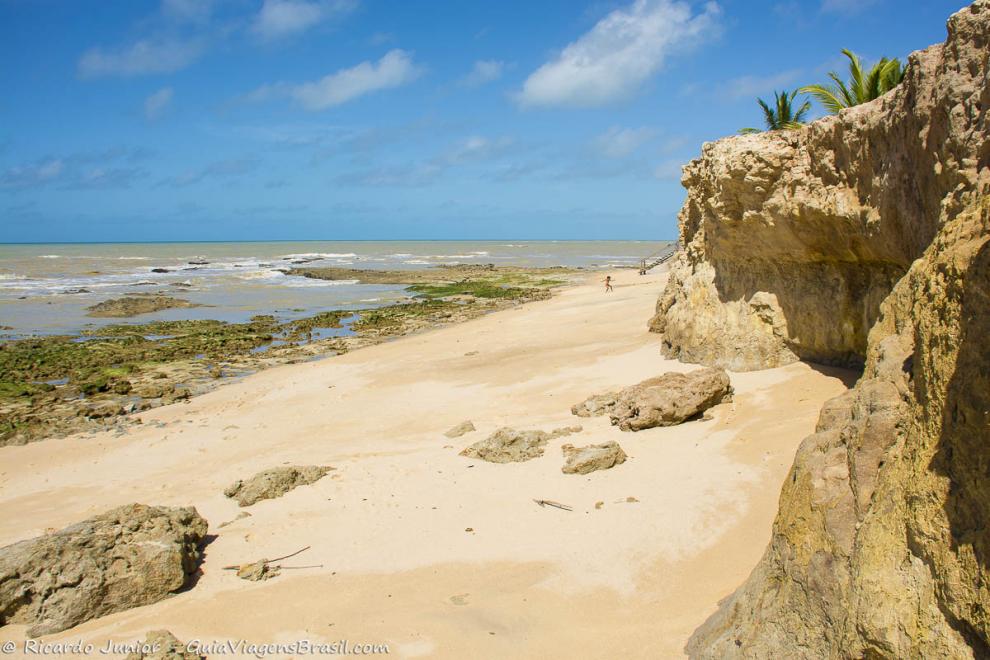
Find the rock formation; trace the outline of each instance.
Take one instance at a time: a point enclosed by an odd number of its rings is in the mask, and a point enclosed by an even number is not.
[[[582,431],[582,426],[559,428],[549,433],[541,430],[520,431],[507,427],[500,428],[487,438],[471,445],[460,452],[461,456],[479,459],[495,463],[523,462],[543,456],[547,441]]]
[[[445,436],[449,438],[456,438],[477,430],[472,421],[468,420],[456,425],[444,433]]]
[[[840,365],[862,365],[867,355],[867,335],[879,316],[880,304],[949,219],[964,209],[980,182],[985,165],[986,45],[980,41],[987,10],[980,1],[953,19],[948,43],[911,55],[905,82],[885,97],[820,120],[804,129],[739,136],[704,145],[701,158],[685,166],[682,180],[688,195],[679,217],[684,252],[676,261],[651,328],[663,334],[663,348],[670,357],[737,370],[762,369],[801,359]]]
[[[166,630],[156,630],[148,633],[145,640],[140,644],[140,648],[129,654],[125,660],[203,660],[203,656],[188,649],[188,644],[181,642],[170,632]]]
[[[709,368],[686,373],[668,372],[658,377],[646,380],[618,392],[595,395],[572,407],[572,413],[579,416],[595,416],[609,414],[612,423],[624,431],[637,431],[653,427],[676,425],[699,415],[713,406],[729,399],[732,393],[729,377],[723,369]]]
[[[146,296],[129,296],[117,299],[110,299],[89,307],[87,315],[91,317],[124,318],[174,308],[189,308],[201,306],[189,301],[162,295],[148,295]]]
[[[990,289],[990,69],[990,0],[979,0],[950,18],[946,43],[911,55],[904,83],[885,97],[798,130],[730,139],[705,147],[703,157],[686,168],[688,199],[679,221],[687,247],[660,301],[654,326],[663,333],[665,350],[682,358],[737,368],[762,368],[801,358],[845,364],[863,361],[865,372],[853,390],[823,406],[816,433],[803,441],[784,485],[770,545],[750,577],[692,637],[687,648],[693,657],[905,658],[990,656]]]
[[[224,492],[227,497],[236,499],[240,507],[247,507],[263,500],[277,498],[298,487],[311,484],[319,480],[334,468],[327,466],[284,466],[261,471],[246,481],[239,480],[230,485]]]
[[[207,533],[207,522],[192,508],[170,508],[131,504],[75,524],[57,532],[0,548],[0,624],[29,624],[28,635],[32,637],[61,631],[93,618],[158,601],[184,586],[197,567],[200,557],[199,548]]]
[[[587,474],[594,471],[609,469],[626,461],[627,457],[619,444],[614,441],[610,441],[602,444],[578,447],[568,444],[562,445],[562,452],[565,458],[565,463],[561,471],[566,474]]]

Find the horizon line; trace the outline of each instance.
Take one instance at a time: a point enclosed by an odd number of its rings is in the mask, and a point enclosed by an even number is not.
[[[400,238],[396,239],[245,239],[223,240],[164,240],[102,241],[20,241],[0,242],[0,246],[31,245],[122,245],[155,244],[236,243],[284,243],[293,242],[297,243],[312,242],[336,243],[357,242],[494,242],[517,241],[540,242],[671,242],[678,239],[660,238],[610,238],[606,239],[584,238],[553,239],[545,238],[536,239],[528,238],[497,238],[475,239],[466,238],[440,239],[419,239]]]

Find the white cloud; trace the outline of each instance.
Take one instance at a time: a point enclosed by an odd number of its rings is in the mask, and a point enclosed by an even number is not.
[[[32,164],[12,167],[0,174],[0,188],[26,188],[45,184],[58,178],[64,169],[64,163],[62,159],[49,159]]]
[[[162,13],[166,16],[175,20],[199,23],[208,21],[211,16],[214,4],[214,0],[162,0]]]
[[[457,144],[438,160],[446,165],[454,165],[467,162],[495,158],[507,153],[514,144],[514,140],[507,136],[492,139],[481,136],[470,136]]]
[[[505,66],[504,62],[496,60],[480,60],[475,62],[472,71],[462,79],[462,84],[469,87],[477,87],[499,79],[502,75]]]
[[[127,47],[114,51],[93,48],[84,53],[78,64],[79,75],[84,78],[93,78],[107,76],[119,76],[124,77],[175,72],[186,67],[199,57],[203,50],[203,43],[198,40],[187,41],[164,39],[147,39],[138,41]]]
[[[676,159],[669,159],[660,163],[654,170],[654,177],[660,180],[680,181],[682,174],[682,169],[685,163],[684,161]]]
[[[357,5],[356,0],[265,0],[251,27],[252,31],[260,38],[267,41],[279,39],[303,32],[328,19],[352,11]]]
[[[594,140],[594,145],[601,154],[609,158],[624,158],[630,155],[656,135],[656,130],[644,127],[637,129],[621,128],[615,125]]]
[[[396,38],[394,34],[387,32],[376,32],[369,38],[368,43],[373,46],[381,46],[396,41]]]
[[[714,2],[707,3],[701,13],[695,14],[687,3],[676,0],[637,0],[627,8],[613,11],[598,22],[591,30],[569,45],[556,57],[539,68],[528,77],[516,98],[522,106],[601,106],[629,96],[645,81],[657,72],[668,55],[680,48],[686,48],[717,31],[721,8]]]
[[[166,87],[157,91],[146,98],[144,105],[144,110],[145,116],[148,121],[154,121],[160,118],[166,111],[171,103],[173,96],[173,89],[170,87]]]
[[[803,73],[801,69],[794,69],[767,76],[744,76],[730,80],[724,88],[724,95],[731,99],[749,98],[772,92],[779,88],[783,88],[792,83]]]
[[[405,85],[418,78],[422,71],[414,62],[410,53],[397,49],[387,52],[377,63],[366,61],[353,67],[332,73],[317,81],[295,85],[283,83],[264,86],[246,95],[245,101],[262,101],[277,96],[289,96],[307,110],[316,111],[339,105],[369,93]]]

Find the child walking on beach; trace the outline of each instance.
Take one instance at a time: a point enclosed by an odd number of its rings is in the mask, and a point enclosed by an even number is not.
[[[605,285],[605,289],[606,293],[614,291],[611,282],[611,276],[607,275],[604,281]]]

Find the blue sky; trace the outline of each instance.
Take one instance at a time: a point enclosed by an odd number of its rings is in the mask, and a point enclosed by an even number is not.
[[[0,242],[73,241],[485,238],[663,239],[676,236],[676,213],[684,197],[678,167],[699,154],[701,143],[761,122],[755,97],[821,80],[829,69],[843,69],[840,48],[850,48],[868,59],[901,56],[945,39],[945,18],[965,4],[960,0],[717,0],[415,2],[391,0],[0,0]]]

